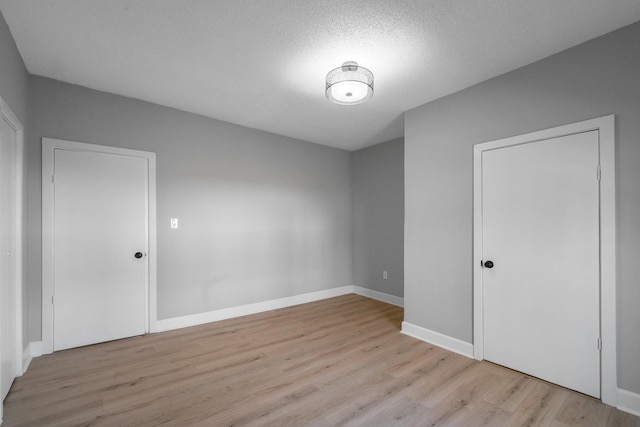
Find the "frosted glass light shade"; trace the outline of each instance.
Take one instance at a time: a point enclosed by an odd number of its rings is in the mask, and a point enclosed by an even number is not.
[[[327,74],[325,95],[328,99],[335,103],[343,105],[352,105],[359,104],[368,100],[373,96],[374,77],[371,71],[363,67],[358,66],[357,62],[345,62],[342,66],[332,70]]]

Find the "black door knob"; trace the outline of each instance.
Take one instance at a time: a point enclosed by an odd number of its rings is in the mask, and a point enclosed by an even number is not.
[[[134,256],[135,258],[139,259],[143,257],[145,255],[141,252],[136,252]]]
[[[483,265],[485,265],[483,266],[490,269],[493,268],[494,264],[492,261],[488,260],[489,261],[485,261]]]

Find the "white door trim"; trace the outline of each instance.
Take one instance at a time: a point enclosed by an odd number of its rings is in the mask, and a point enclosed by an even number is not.
[[[473,256],[473,328],[474,358],[480,360],[484,359],[483,338],[483,305],[482,300],[483,292],[481,260],[483,243],[482,228],[482,152],[495,149],[599,129],[601,178],[600,185],[600,260],[601,320],[600,324],[602,345],[601,358],[601,398],[604,403],[615,407],[617,402],[616,331],[616,260],[615,193],[615,115],[607,116],[526,134],[474,145]]]
[[[16,376],[20,376],[24,373],[22,360],[23,350],[23,324],[22,320],[23,316],[23,179],[24,127],[20,122],[2,97],[0,97],[0,112],[1,118],[15,131],[15,184],[12,196],[15,203],[13,215],[15,223],[14,237],[13,272],[14,272],[16,315]]]
[[[108,146],[46,138],[42,138],[42,348],[43,354],[53,353],[53,308],[52,304],[53,288],[53,191],[52,179],[54,164],[54,149],[61,149],[98,152],[145,158],[148,162],[148,209],[147,216],[148,236],[148,254],[149,270],[147,274],[146,305],[146,319],[145,332],[156,331],[157,309],[157,297],[156,268],[157,262],[156,239],[156,166],[155,153]]]

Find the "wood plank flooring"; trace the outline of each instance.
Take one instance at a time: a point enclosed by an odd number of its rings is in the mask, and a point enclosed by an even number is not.
[[[605,405],[594,399],[486,362],[479,362],[400,334],[403,309],[356,295],[347,295],[304,305],[178,330],[63,351],[35,359],[25,375],[17,379],[5,401],[3,426],[139,425],[216,426],[270,425],[281,426],[556,426],[640,426],[640,419]]]

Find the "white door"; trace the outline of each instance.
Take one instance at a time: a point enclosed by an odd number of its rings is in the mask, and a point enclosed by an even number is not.
[[[600,397],[600,362],[599,339],[600,334],[599,195],[598,171],[599,157],[599,137],[598,130],[486,151],[482,153],[482,255],[485,265],[482,271],[483,291],[484,358],[543,379],[595,397]]]
[[[143,334],[146,330],[147,308],[146,303],[148,272],[147,248],[148,244],[148,162],[147,158],[87,150],[55,148],[53,154],[53,350],[59,350]]]
[[[5,398],[17,374],[17,357],[16,348],[17,344],[16,329],[16,288],[13,258],[15,245],[14,238],[15,221],[14,217],[15,207],[14,199],[15,177],[15,151],[16,147],[15,132],[0,115],[0,333],[1,366],[0,375],[0,383],[1,399]]]

